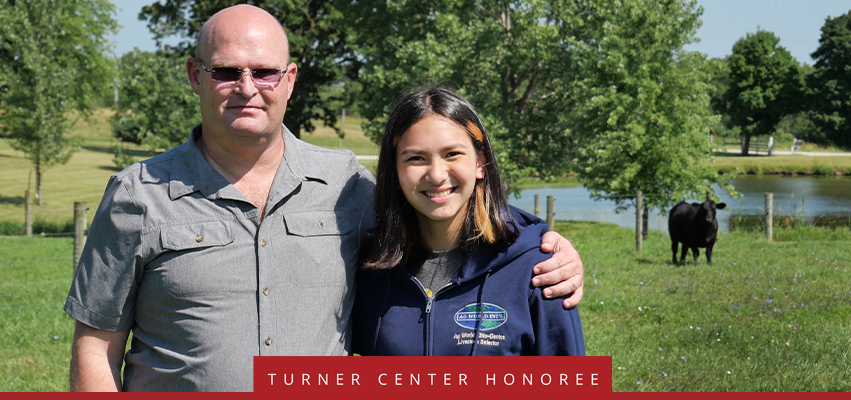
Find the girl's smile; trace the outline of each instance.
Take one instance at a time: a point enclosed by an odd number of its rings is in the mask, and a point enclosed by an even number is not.
[[[454,193],[457,189],[457,187],[453,187],[445,190],[435,191],[422,191],[421,193],[430,198],[432,202],[438,203],[442,203],[448,200],[450,194]]]

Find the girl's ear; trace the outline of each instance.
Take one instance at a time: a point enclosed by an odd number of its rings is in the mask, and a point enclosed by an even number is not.
[[[485,158],[483,154],[478,154],[477,158],[476,167],[476,178],[480,180],[484,178],[485,174],[485,166],[486,162]]]

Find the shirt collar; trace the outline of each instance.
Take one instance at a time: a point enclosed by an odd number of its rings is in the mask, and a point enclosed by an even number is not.
[[[172,200],[197,191],[210,200],[224,198],[246,201],[245,197],[228,181],[209,164],[195,142],[202,132],[200,123],[192,131],[188,140],[176,148],[176,152],[170,173],[169,195]],[[304,180],[315,180],[326,184],[328,168],[320,168],[321,164],[308,159],[305,153],[305,143],[297,139],[286,127],[282,125],[282,134],[285,145],[284,156],[278,168],[269,196],[269,204],[274,204],[297,189]]]

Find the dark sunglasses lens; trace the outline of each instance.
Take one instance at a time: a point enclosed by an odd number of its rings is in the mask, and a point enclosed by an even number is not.
[[[255,82],[266,83],[275,83],[280,81],[281,77],[281,71],[278,69],[256,69],[252,71],[253,78]]]
[[[238,68],[231,68],[226,67],[222,68],[216,68],[212,69],[211,74],[212,79],[218,81],[227,82],[238,81],[240,78],[242,70]]]

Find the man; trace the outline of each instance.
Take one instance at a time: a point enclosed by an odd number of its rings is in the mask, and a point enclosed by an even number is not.
[[[260,8],[245,5],[228,8],[214,15],[202,28],[195,57],[186,61],[191,86],[200,99],[202,121],[185,144],[112,176],[96,215],[64,309],[77,320],[70,373],[72,390],[223,391],[251,391],[253,355],[347,355],[353,276],[364,233],[371,229],[374,179],[349,152],[323,149],[299,141],[280,124],[294,84],[297,67],[289,62],[287,38],[279,22]],[[577,290],[569,300],[574,306],[581,298],[581,261],[563,237],[555,246],[566,249],[557,258],[571,265],[535,278],[537,283],[549,283],[579,271],[572,279],[550,289],[554,297]],[[552,261],[534,268],[549,272],[562,261]],[[134,332],[130,351],[123,354],[130,329]],[[124,362],[124,381],[119,373]]]

